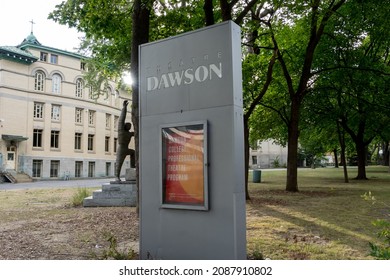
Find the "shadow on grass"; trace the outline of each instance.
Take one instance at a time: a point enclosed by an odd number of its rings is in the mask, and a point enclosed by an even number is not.
[[[284,178],[275,174],[268,174],[262,184],[250,184],[250,193],[252,201],[248,202],[248,242],[253,244],[257,239],[262,245],[267,244],[267,250],[281,259],[289,259],[294,258],[287,251],[296,249],[297,245],[302,244],[301,249],[306,251],[298,257],[310,259],[370,259],[369,254],[370,249],[368,243],[377,240],[376,231],[371,222],[378,218],[389,218],[389,211],[363,200],[361,196],[367,191],[371,191],[384,200],[390,201],[390,190],[389,186],[390,178],[387,173],[376,171],[380,178],[363,181],[354,181],[346,185],[341,179],[337,180],[333,175],[339,171],[329,171],[325,169],[300,173],[300,193],[289,193],[284,190]],[[322,246],[319,253],[313,249],[314,245]],[[275,240],[275,244],[269,244]],[[278,249],[281,253],[275,253]]]

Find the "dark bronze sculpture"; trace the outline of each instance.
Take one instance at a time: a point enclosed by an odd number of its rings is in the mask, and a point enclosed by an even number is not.
[[[115,173],[116,181],[120,181],[120,174],[123,163],[127,155],[130,155],[130,167],[135,168],[135,149],[129,149],[128,147],[132,137],[134,136],[134,132],[130,132],[131,127],[131,123],[125,123],[125,120],[127,112],[127,106],[129,102],[126,99],[123,103],[123,107],[118,122],[118,142],[116,160],[116,164]]]

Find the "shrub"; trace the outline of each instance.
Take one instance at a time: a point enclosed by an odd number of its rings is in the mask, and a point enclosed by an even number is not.
[[[84,205],[83,204],[83,199],[91,195],[90,191],[87,190],[87,188],[78,188],[76,193],[72,196],[72,206],[76,207]]]
[[[377,235],[380,239],[384,239],[384,244],[380,245],[375,244],[370,242],[369,244],[371,248],[371,252],[370,255],[378,259],[382,259],[389,260],[390,258],[390,222],[383,220],[379,219],[377,220],[372,222],[372,224],[376,227],[380,228],[380,230],[377,234]],[[374,204],[377,202],[377,198],[373,196],[371,192],[369,192],[362,195],[362,199],[373,202],[371,203]],[[382,202],[382,204],[383,204],[388,207],[389,206]]]
[[[380,230],[377,234],[379,238],[384,239],[385,245],[380,246],[372,243],[370,243],[371,251],[370,255],[378,259],[390,260],[390,222],[383,220],[377,220],[373,222],[373,225],[379,228],[380,228]]]
[[[130,249],[126,251],[120,251],[118,248],[118,244],[117,239],[114,235],[110,233],[105,233],[105,238],[109,243],[110,244],[108,250],[103,251],[101,256],[95,256],[99,259],[103,259],[106,260],[110,259],[117,260],[135,260],[137,255],[133,249]]]

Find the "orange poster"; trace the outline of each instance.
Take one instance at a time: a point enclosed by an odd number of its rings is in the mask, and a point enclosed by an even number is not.
[[[162,129],[163,145],[162,149],[163,169],[163,204],[196,205],[204,206],[205,200],[205,182],[204,178],[205,154],[204,148],[205,138],[204,124],[191,125],[172,127]]]

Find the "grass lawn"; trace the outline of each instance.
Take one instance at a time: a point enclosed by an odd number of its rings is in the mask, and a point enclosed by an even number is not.
[[[373,226],[372,222],[377,219],[382,219],[390,221],[390,178],[389,167],[371,166],[366,168],[368,180],[353,180],[357,173],[356,168],[348,168],[350,183],[344,183],[342,168],[299,169],[298,174],[299,193],[289,193],[285,192],[286,171],[262,171],[261,183],[250,183],[249,191],[252,200],[247,203],[247,233],[248,255],[254,258],[262,257],[273,259],[371,259],[369,242],[380,245],[382,241],[376,236],[379,229]],[[363,199],[362,195],[369,192],[376,198],[375,203]]]
[[[381,244],[382,240],[377,237],[378,229],[371,223],[378,218],[390,221],[390,175],[388,167],[367,167],[367,176],[369,180],[359,181],[352,179],[356,174],[356,168],[349,168],[350,183],[344,183],[342,168],[299,169],[299,193],[289,193],[285,191],[286,171],[262,170],[261,183],[250,183],[249,193],[252,199],[247,202],[247,247],[248,257],[252,259],[268,258],[278,260],[307,259],[348,260],[371,259],[369,243]],[[138,248],[139,235],[138,222],[135,208],[117,207],[84,208],[71,206],[72,198],[76,194],[76,189],[40,189],[0,191],[0,259],[93,259],[109,246],[105,237],[108,232],[117,238],[121,248]],[[375,203],[363,199],[362,195],[369,192],[376,198]]]

